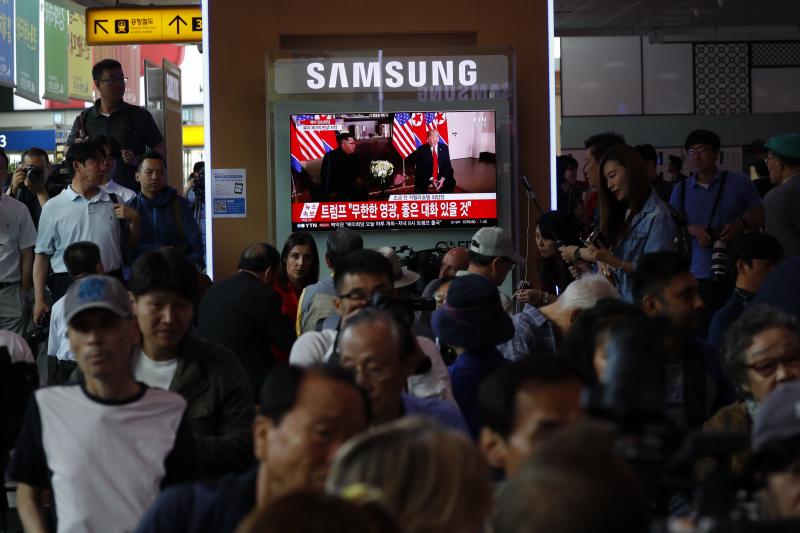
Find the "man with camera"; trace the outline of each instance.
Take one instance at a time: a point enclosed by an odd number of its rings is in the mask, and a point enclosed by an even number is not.
[[[29,319],[28,305],[30,301],[30,292],[32,285],[33,247],[36,241],[36,231],[30,214],[23,204],[0,190],[0,330],[7,330],[21,335],[25,333]],[[4,174],[8,162],[6,154],[0,148],[0,168]]]
[[[670,197],[670,205],[685,215],[692,238],[691,273],[699,282],[700,295],[705,303],[701,332],[706,333],[711,316],[726,302],[732,287],[727,272],[727,247],[745,232],[760,229],[764,221],[764,211],[760,196],[750,178],[742,174],[718,169],[717,162],[720,154],[721,140],[716,133],[706,130],[695,130],[690,133],[685,142],[685,149],[695,168],[695,173],[687,180],[675,186]]]
[[[47,178],[50,172],[50,163],[48,153],[41,148],[33,147],[22,153],[21,163],[17,166],[7,190],[8,195],[22,202],[27,208],[33,220],[35,226],[38,227],[42,207],[49,199],[46,187]]]

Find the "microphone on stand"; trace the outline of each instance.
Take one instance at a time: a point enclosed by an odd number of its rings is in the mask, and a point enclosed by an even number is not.
[[[541,215],[545,214],[543,210],[539,204],[535,193],[533,189],[528,180],[527,176],[523,175],[520,178],[527,192],[528,197],[531,199],[534,205]]]

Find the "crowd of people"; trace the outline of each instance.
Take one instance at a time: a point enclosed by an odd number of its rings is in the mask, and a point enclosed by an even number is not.
[[[616,133],[588,138],[583,181],[571,156],[559,157],[558,206],[535,223],[539,268],[527,271],[507,229],[486,226],[474,233],[467,247],[447,250],[436,279],[426,279],[406,266],[392,247],[366,249],[361,235],[344,227],[328,234],[323,252],[309,233],[293,232],[282,245],[257,241],[242,250],[236,274],[209,286],[202,276],[202,242],[187,199],[166,184],[164,158],[157,150],[123,150],[112,136],[72,143],[65,156],[70,185],[54,196],[27,171],[48,166],[47,154],[31,148],[0,198],[0,383],[3,387],[1,464],[16,490],[16,510],[26,531],[251,532],[255,531],[432,533],[645,532],[654,524],[679,524],[686,532],[709,523],[742,525],[800,519],[800,290],[800,227],[797,223],[800,136],[782,135],[769,141],[767,166],[776,186],[763,200],[748,176],[718,169],[719,137],[708,130],[691,131],[684,144],[694,172],[685,178],[680,160],[670,161],[670,173],[658,175],[651,145],[630,146]],[[99,69],[95,81],[104,91],[123,77],[113,64]],[[527,283],[511,294],[504,290],[515,267]],[[136,191],[115,181],[125,174],[133,168]],[[48,324],[47,336],[29,335],[29,329]],[[86,127],[103,119],[90,113]]]

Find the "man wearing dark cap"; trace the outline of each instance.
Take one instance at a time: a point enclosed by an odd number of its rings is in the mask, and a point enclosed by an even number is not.
[[[195,479],[197,469],[194,450],[184,416],[186,401],[177,394],[148,387],[134,380],[132,373],[132,359],[139,337],[128,294],[121,282],[108,276],[92,275],[75,282],[67,292],[64,306],[71,351],[75,356],[84,378],[81,385],[49,387],[38,391],[29,406],[8,476],[18,482],[17,503],[25,531],[49,531],[43,501],[49,487],[54,495],[59,531],[131,531],[156,497],[159,487]]]
[[[722,269],[712,276],[712,252],[714,248],[724,248],[736,240],[746,231],[758,230],[762,226],[764,213],[759,194],[749,177],[739,173],[720,170],[717,165],[721,142],[717,134],[708,130],[695,130],[690,133],[685,142],[685,148],[696,172],[692,177],[674,187],[669,204],[686,216],[689,232],[692,237],[691,274],[700,282],[700,293],[706,305],[701,331],[706,332],[710,318],[727,300],[731,287],[730,278]]]
[[[756,413],[752,435],[753,464],[762,477],[767,492],[769,511],[773,518],[784,519],[800,519],[800,477],[796,474],[800,466],[800,382],[795,381],[781,385],[768,395]]]
[[[473,275],[458,277],[450,284],[446,301],[432,316],[431,325],[438,339],[452,348],[457,355],[457,359],[449,368],[454,396],[464,415],[473,438],[477,438],[480,428],[477,397],[479,388],[484,379],[507,362],[496,347],[513,337],[514,331],[512,320],[503,310],[496,286],[488,279],[482,276]]]
[[[765,221],[766,231],[776,237],[783,247],[786,258],[800,255],[800,195],[800,138],[799,134],[786,134],[771,138],[764,146],[769,150],[766,161],[772,183],[777,186],[764,197]]]

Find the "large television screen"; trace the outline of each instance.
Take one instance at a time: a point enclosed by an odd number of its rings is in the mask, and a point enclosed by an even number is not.
[[[292,230],[330,230],[345,226],[365,230],[448,228],[465,228],[497,224],[497,185],[495,111],[408,112],[385,113],[299,114],[290,116],[291,197]]]

